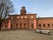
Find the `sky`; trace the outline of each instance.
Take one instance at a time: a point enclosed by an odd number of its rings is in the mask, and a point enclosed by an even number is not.
[[[12,14],[20,14],[20,10],[22,6],[25,6],[27,13],[25,14],[31,14],[29,13],[33,14],[37,14],[37,16],[42,17],[53,17],[53,0],[12,0],[14,7],[15,12]]]

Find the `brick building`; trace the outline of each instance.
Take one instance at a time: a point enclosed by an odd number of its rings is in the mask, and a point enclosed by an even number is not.
[[[48,30],[53,29],[53,17],[44,17],[40,18],[37,18],[37,28],[39,29],[43,29],[47,30],[48,28]]]
[[[20,9],[20,15],[9,15],[9,17],[4,23],[3,21],[2,28],[7,29],[53,29],[53,17],[49,17],[39,18],[41,17],[37,18],[37,14],[32,14],[34,13],[30,14],[25,14],[27,13],[25,7],[22,7],[21,11]]]
[[[9,17],[7,21],[8,22],[3,23],[3,28],[4,28],[8,29],[6,28],[11,29],[36,29],[36,14],[26,14],[26,10],[25,7],[22,7],[21,11],[20,9],[20,15],[9,15]],[[35,22],[35,27],[34,25]]]

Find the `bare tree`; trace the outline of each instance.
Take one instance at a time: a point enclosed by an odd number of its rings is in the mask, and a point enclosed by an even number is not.
[[[1,31],[1,26],[3,21],[7,18],[8,15],[14,11],[13,8],[14,8],[11,0],[0,0],[0,29]]]

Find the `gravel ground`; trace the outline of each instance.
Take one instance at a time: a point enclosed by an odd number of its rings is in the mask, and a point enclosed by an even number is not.
[[[52,35],[48,35],[36,33],[34,31],[30,30],[15,30],[11,31],[0,31],[0,40],[53,40],[53,33]]]

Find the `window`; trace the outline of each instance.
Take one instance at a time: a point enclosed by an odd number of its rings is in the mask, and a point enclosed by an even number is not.
[[[30,17],[33,18],[33,16]]]
[[[53,28],[53,23],[52,26]]]
[[[39,27],[41,27],[41,24],[39,24]]]
[[[7,25],[5,25],[5,28],[7,28]]]
[[[45,24],[43,24],[43,27],[45,27]]]
[[[20,17],[23,18],[23,16]]]
[[[13,25],[11,23],[11,28],[13,28]]]
[[[27,16],[24,17],[27,18]]]
[[[18,25],[17,23],[16,25]]]
[[[16,17],[19,18],[19,17],[20,16]]]
[[[50,24],[48,24],[48,27],[50,27]]]
[[[31,25],[32,29],[34,26],[32,23]]]
[[[23,24],[26,25],[26,24],[27,23]]]

